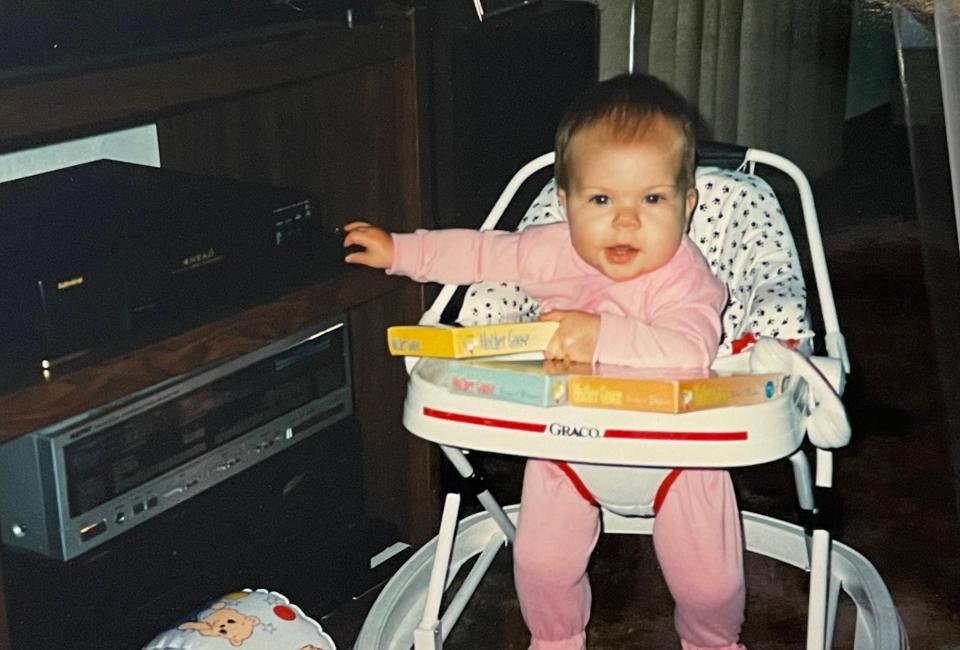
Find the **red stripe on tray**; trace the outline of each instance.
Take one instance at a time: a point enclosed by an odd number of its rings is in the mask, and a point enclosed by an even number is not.
[[[542,424],[504,420],[493,418],[455,413],[424,407],[422,412],[426,416],[446,420],[486,426],[518,430],[537,433],[543,433],[546,429],[546,425]]]
[[[621,430],[608,429],[604,433],[604,437],[611,438],[620,438],[650,440],[704,441],[743,441],[748,439],[747,431],[720,432],[685,432],[651,431]]]
[[[686,432],[652,431],[609,429],[604,431],[603,437],[646,440],[707,441],[743,441],[748,439],[747,431],[717,432]],[[546,432],[546,424],[516,421],[444,411],[427,407],[422,407],[424,416],[451,421],[538,433]]]

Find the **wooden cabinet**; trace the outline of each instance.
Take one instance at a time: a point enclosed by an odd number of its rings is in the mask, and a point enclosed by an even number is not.
[[[180,44],[169,52],[35,70],[0,71],[0,151],[10,151],[149,122],[156,122],[162,167],[308,190],[317,200],[324,218],[333,224],[363,216],[389,228],[407,230],[433,222],[429,214],[424,81],[419,77],[415,11],[379,14],[373,20],[352,26],[319,22],[252,30],[195,45]],[[362,428],[367,506],[369,513],[395,525],[401,537],[417,545],[433,535],[438,514],[436,451],[404,431],[401,422],[405,377],[402,361],[387,356],[383,329],[392,323],[415,320],[423,309],[421,287],[368,269],[351,269],[347,274],[297,295],[312,304],[298,312],[300,319],[347,311],[351,324],[356,408]],[[3,636],[5,623],[0,617],[0,647],[8,647]],[[189,347],[190,332],[180,342]]]
[[[394,50],[390,57],[315,75],[206,102],[185,111],[162,115],[156,120],[162,165],[167,168],[305,189],[317,199],[323,217],[336,224],[362,217],[396,230],[411,230],[422,224],[427,202],[421,187],[423,161],[412,18],[406,17],[385,23],[407,35],[406,42],[377,25],[366,26],[386,42],[378,44],[359,38],[358,48],[388,47]],[[430,475],[421,473],[432,454],[403,431],[401,424],[402,398],[405,382],[401,363],[384,355],[384,328],[389,324],[416,319],[421,311],[420,288],[407,285],[379,299],[351,308],[357,407],[365,435],[368,501],[375,514],[397,525],[404,538],[422,541],[433,535],[433,496],[423,502],[418,496],[422,488],[407,481],[415,465],[425,485],[430,485]],[[315,57],[324,56],[319,43]],[[296,65],[296,57],[283,65]]]

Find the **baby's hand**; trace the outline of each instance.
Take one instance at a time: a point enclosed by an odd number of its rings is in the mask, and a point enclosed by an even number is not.
[[[363,249],[346,255],[344,259],[347,263],[362,264],[370,267],[384,269],[389,268],[393,265],[394,251],[393,242],[389,233],[366,222],[357,221],[342,225],[342,231],[346,233],[343,242],[343,247],[358,246]]]
[[[559,326],[549,342],[544,353],[545,358],[575,362],[592,363],[600,329],[600,316],[577,310],[553,310],[540,315],[539,320],[559,322]]]

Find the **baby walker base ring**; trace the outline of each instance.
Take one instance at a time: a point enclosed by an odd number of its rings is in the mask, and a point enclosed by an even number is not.
[[[864,556],[842,543],[834,540],[831,545],[829,590],[831,599],[836,600],[842,589],[856,605],[857,617],[854,650],[901,650],[908,647],[900,619],[891,597],[877,571]],[[440,538],[434,538],[415,553],[388,582],[371,609],[354,647],[358,650],[409,650],[414,645],[414,631],[424,611],[429,581]],[[809,571],[807,539],[802,527],[745,510],[742,514],[746,550]],[[507,539],[489,513],[482,512],[460,520],[449,563],[448,586],[465,563],[475,556],[484,556],[483,574],[498,551],[507,545]],[[651,535],[653,528],[653,518],[623,517],[604,511],[604,532],[609,533]],[[462,611],[462,605],[455,612],[451,605],[440,620],[441,637],[446,638]],[[520,505],[504,507],[505,514],[515,523]],[[473,594],[457,595],[463,602]]]

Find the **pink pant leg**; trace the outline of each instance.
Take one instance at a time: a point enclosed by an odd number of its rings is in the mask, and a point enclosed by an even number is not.
[[[719,649],[725,650],[741,648],[738,642],[744,616],[745,592],[741,523],[729,472],[722,470],[684,470],[670,489],[656,517],[654,527],[654,546],[666,581],[676,603],[674,619],[684,650]]]
[[[570,481],[556,465],[548,461],[528,460],[525,469],[516,541],[513,552],[515,583],[523,616],[532,637],[530,650],[581,650],[585,649],[585,629],[590,617],[591,591],[586,569],[590,555],[597,541],[600,529],[599,510],[578,494]]]

